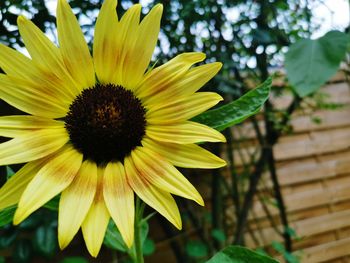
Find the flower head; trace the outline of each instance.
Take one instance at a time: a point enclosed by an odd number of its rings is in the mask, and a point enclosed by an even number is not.
[[[17,19],[19,30],[31,58],[0,44],[0,66],[6,74],[0,74],[0,99],[28,114],[0,117],[0,135],[11,139],[0,145],[0,165],[26,163],[0,190],[0,209],[18,204],[13,223],[18,224],[56,195],[60,194],[58,231],[60,248],[66,247],[81,227],[88,251],[95,257],[99,252],[109,220],[113,219],[127,245],[132,246],[134,235],[134,193],[181,230],[181,219],[177,206],[171,194],[182,196],[203,205],[203,201],[199,193],[175,167],[198,168],[216,168],[224,166],[226,162],[195,144],[204,141],[215,142],[226,141],[220,133],[208,127],[188,120],[217,104],[222,98],[216,93],[196,92],[220,70],[221,62],[192,67],[206,58],[203,53],[186,53],[179,55],[165,64],[147,71],[158,37],[163,5],[156,5],[140,23],[141,6],[137,4],[132,7],[118,20],[115,0],[105,0],[96,22],[92,57],[77,20],[66,0],[58,0],[57,15],[57,24],[59,47],[52,43],[32,22],[21,16]]]

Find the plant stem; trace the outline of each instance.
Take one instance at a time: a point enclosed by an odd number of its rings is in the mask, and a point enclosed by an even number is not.
[[[218,229],[222,230],[223,228],[223,199],[221,183],[221,175],[220,171],[217,169],[212,171],[212,178],[211,187],[212,191],[211,195],[212,203],[212,225],[213,229]],[[221,246],[220,242],[214,239],[212,242],[213,242],[214,247],[216,250],[220,250]],[[214,147],[213,145],[213,152],[217,155],[219,155],[220,151],[220,147],[219,145],[215,145]]]
[[[136,197],[136,201],[135,218],[135,231],[134,236],[135,256],[135,263],[144,263],[142,241],[141,233],[141,229],[143,213],[145,205],[139,198],[140,197]]]

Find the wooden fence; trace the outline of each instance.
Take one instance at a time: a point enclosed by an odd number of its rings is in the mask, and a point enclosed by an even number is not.
[[[277,161],[277,172],[281,185],[291,227],[295,230],[298,240],[294,242],[295,254],[299,255],[302,262],[308,263],[325,262],[350,262],[350,106],[350,88],[347,82],[339,75],[333,82],[322,88],[321,92],[327,95],[324,102],[328,104],[344,104],[341,108],[330,110],[318,110],[312,114],[307,116],[302,112],[297,112],[292,117],[293,134],[282,137],[274,148],[274,154]],[[267,203],[255,201],[251,216],[255,220],[251,220],[251,226],[254,230],[253,234],[246,233],[247,246],[254,248],[261,246],[269,246],[272,241],[283,241],[275,229],[281,226],[271,225],[271,221],[266,219],[266,214],[263,207],[268,205],[271,215],[275,217],[278,213],[277,208],[269,204],[272,200]],[[281,97],[276,103],[284,104],[288,99]],[[266,179],[265,185],[270,183]]]

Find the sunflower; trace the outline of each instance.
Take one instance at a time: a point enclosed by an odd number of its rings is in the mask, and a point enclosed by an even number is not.
[[[183,53],[161,66],[147,70],[158,38],[163,5],[158,4],[140,21],[141,5],[135,4],[118,20],[115,0],[105,0],[96,22],[92,57],[77,20],[66,0],[59,0],[57,8],[57,25],[59,48],[54,44],[29,20],[22,16],[18,16],[18,28],[31,58],[3,45],[0,46],[0,66],[6,74],[0,74],[0,98],[27,114],[0,117],[0,136],[11,138],[0,145],[0,165],[26,163],[0,190],[0,210],[17,204],[13,222],[17,225],[55,196],[60,195],[58,219],[58,236],[60,248],[65,248],[81,228],[88,250],[92,256],[98,256],[109,220],[113,219],[127,245],[132,247],[134,236],[134,220],[135,214],[134,193],[181,230],[181,219],[178,208],[171,194],[190,199],[203,206],[203,199],[194,187],[175,167],[196,168],[217,168],[226,165],[224,161],[196,144],[200,142],[225,142],[224,136],[212,128],[189,120],[193,117],[217,104],[222,98],[214,92],[196,92],[220,70],[222,63],[213,63],[197,66],[193,65],[204,60],[206,55],[199,53]]]

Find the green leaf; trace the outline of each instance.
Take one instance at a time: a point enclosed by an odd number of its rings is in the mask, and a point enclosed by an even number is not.
[[[106,233],[104,240],[104,244],[108,247],[112,249],[118,250],[122,252],[127,252],[129,249],[124,242],[120,233],[118,229],[114,223],[113,220],[110,220]],[[146,240],[149,230],[149,226],[147,222],[148,221],[142,221],[141,226],[141,241],[143,244]]]
[[[60,196],[58,196],[60,195],[56,196],[45,204],[44,207],[49,209],[50,210],[54,211],[58,211]]]
[[[88,263],[88,262],[85,258],[81,257],[68,257],[64,259],[60,262],[63,263]]]
[[[300,262],[297,256],[294,255],[287,251],[282,243],[275,241],[273,241],[271,245],[272,245],[272,247],[284,257],[288,263],[298,263]]]
[[[196,258],[200,258],[204,257],[208,255],[208,249],[206,245],[202,242],[194,240],[193,241],[189,241],[186,245],[186,253],[191,257]]]
[[[340,62],[344,59],[350,38],[347,34],[337,31],[329,31],[327,34],[320,38],[315,40],[307,39],[302,39],[290,46],[285,58],[285,65],[288,78],[290,82],[299,96],[302,97],[309,95],[318,89],[337,72]]]
[[[0,211],[0,227],[1,227],[8,224],[12,222],[13,218],[16,208],[16,206],[12,206],[10,207],[3,209],[5,210]]]
[[[255,252],[259,254],[264,256],[268,256],[267,252],[262,248],[259,248],[255,249]]]
[[[149,226],[147,221],[143,221],[141,224],[141,240],[142,244],[144,244],[147,238],[149,230]]]
[[[146,256],[153,254],[155,250],[155,245],[153,240],[146,238],[145,242],[143,244],[143,255],[147,255]]]
[[[1,256],[0,257],[0,263],[5,263],[5,258]]]
[[[249,249],[243,247],[235,246],[229,246],[219,252],[206,263],[277,263],[279,262],[269,257],[261,255]]]
[[[30,262],[30,258],[32,257],[32,248],[30,240],[24,239],[26,240],[20,240],[16,243],[13,254],[13,261],[16,263],[25,263]]]
[[[285,248],[283,244],[279,242],[275,241],[272,242],[272,247],[278,252],[282,254],[285,252]]]
[[[116,250],[123,252],[127,252],[128,251],[128,247],[125,244],[123,240],[119,231],[113,221],[114,220],[110,220],[109,224],[107,228],[106,234],[104,240],[104,245],[105,245],[110,248]]]
[[[226,236],[224,232],[222,230],[218,229],[213,229],[211,233],[212,237],[216,240],[220,242],[225,242],[226,238]]]
[[[57,237],[56,232],[53,227],[47,226],[40,226],[36,231],[35,233],[33,242],[34,246],[38,252],[42,255],[46,257],[51,257],[55,253],[57,246],[57,241],[56,243]]]
[[[10,166],[6,166],[6,170],[7,180],[11,178],[15,173],[11,167]]]
[[[220,131],[224,130],[224,129],[239,123],[258,112],[266,101],[268,99],[270,90],[272,83],[272,79],[270,78],[263,83],[255,89],[248,92],[238,99],[225,105],[213,110],[210,110],[197,116],[192,120],[204,124]]]

